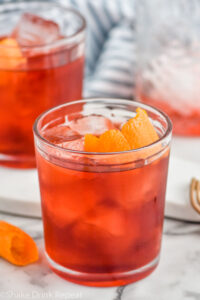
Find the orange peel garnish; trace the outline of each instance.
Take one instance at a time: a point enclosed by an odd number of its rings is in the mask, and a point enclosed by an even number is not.
[[[102,134],[99,139],[100,141],[99,146],[100,144],[99,151],[100,152],[119,152],[124,151],[131,150],[131,148],[128,142],[124,136],[121,132],[122,131],[115,129],[111,129],[113,130],[109,130]]]
[[[121,131],[117,129],[112,129],[105,132],[98,137],[91,134],[85,134],[84,150],[88,152],[118,152],[127,151],[133,149],[137,149],[151,144],[159,139],[158,135],[145,110],[137,107],[136,112],[137,113],[135,117],[127,121],[123,126]],[[148,154],[150,155],[150,151]]]
[[[122,130],[121,130],[131,147],[131,149],[135,149],[143,147],[148,145],[151,144],[159,139],[158,135],[145,110],[141,109],[142,108],[137,108],[136,111],[137,113],[135,117],[131,119],[123,125]]]
[[[20,266],[24,266],[37,261],[38,259],[38,252],[37,247],[33,239],[27,234],[23,231],[17,227],[10,224],[4,221],[0,221],[0,257],[1,257],[5,259],[11,263]]]
[[[84,150],[87,152],[98,152],[99,148],[99,138],[91,134],[86,134],[85,137]]]
[[[11,38],[5,38],[1,40],[0,41],[0,67],[3,68],[8,69],[12,69],[16,68],[22,64],[24,64],[26,63],[26,59],[23,55],[20,48],[18,43],[15,39]]]
[[[85,151],[94,152],[117,152],[126,151],[131,149],[129,144],[126,139],[123,135],[120,130],[115,129],[111,129],[102,134],[99,138],[90,134],[86,135],[85,138]]]

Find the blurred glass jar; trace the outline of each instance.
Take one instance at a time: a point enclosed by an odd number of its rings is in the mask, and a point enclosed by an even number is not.
[[[136,10],[137,20],[136,24],[137,54],[136,81],[134,94],[143,102],[155,106],[166,112],[172,119],[174,127],[174,133],[179,135],[196,136],[200,136],[200,1],[194,0],[138,0],[136,3]]]

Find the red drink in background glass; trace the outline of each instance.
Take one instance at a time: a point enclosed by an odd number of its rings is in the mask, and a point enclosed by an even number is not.
[[[34,147],[32,133],[32,127],[35,119],[41,112],[54,106],[69,101],[80,99],[82,95],[82,88],[84,64],[84,38],[85,22],[82,16],[77,12],[72,9],[64,8],[52,3],[42,2],[28,2],[21,6],[17,3],[0,5],[0,27],[2,36],[0,41],[0,92],[1,96],[0,105],[0,164],[6,166],[24,168],[35,167]],[[4,23],[9,18],[12,22],[6,28]],[[9,39],[8,43],[1,43],[7,39]]]
[[[46,255],[52,269],[66,279],[82,284],[94,286],[111,286],[124,284],[138,280],[148,275],[156,266],[159,259],[162,231],[169,152],[169,144],[171,137],[171,123],[165,115],[155,109],[140,103],[125,100],[99,99],[84,101],[79,101],[52,109],[39,117],[34,126],[37,164],[38,168],[41,194]],[[113,127],[120,128],[122,124],[135,115],[135,110],[138,106],[144,108],[153,121],[160,138],[156,143],[140,149],[117,153],[83,153],[84,135],[90,133],[98,135]]]
[[[167,102],[165,98],[163,101],[162,97],[158,98],[151,97],[151,95],[148,95],[148,92],[146,93],[139,88],[136,92],[137,99],[140,99],[143,103],[152,105],[163,111],[169,115],[173,123],[174,132],[176,135],[185,136],[197,137],[200,136],[200,110],[199,110],[195,108],[193,109],[192,110],[190,106],[190,112],[186,114],[187,113],[182,113],[181,109],[177,109],[172,106],[169,99]],[[179,103],[177,102],[179,101],[174,98],[173,97],[173,101]],[[189,109],[185,109],[185,111],[189,112]],[[197,98],[197,102],[199,101]]]
[[[137,18],[134,30],[136,57],[134,71],[135,75],[134,96],[138,99],[147,104],[152,105],[164,111],[171,118],[173,125],[173,131],[175,135],[194,137],[200,136],[200,87],[199,83],[200,73],[200,37],[199,33],[200,3],[199,1],[188,1],[171,1],[170,5],[168,0],[159,1],[155,0],[141,0],[135,2],[135,11]]]

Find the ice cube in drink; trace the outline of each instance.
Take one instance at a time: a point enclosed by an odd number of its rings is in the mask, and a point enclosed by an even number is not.
[[[28,13],[24,13],[21,17],[19,21],[11,34],[11,37],[15,39],[20,45],[27,46],[38,46],[47,45],[56,41],[60,39],[61,37],[60,29],[58,25],[58,24],[53,21],[49,20],[47,20],[39,16]]]

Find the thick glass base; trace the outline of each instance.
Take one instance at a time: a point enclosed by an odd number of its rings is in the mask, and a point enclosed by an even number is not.
[[[0,154],[0,166],[6,167],[13,168],[25,169],[36,168],[36,164],[35,157],[34,155],[10,155]]]
[[[125,285],[142,279],[149,275],[156,267],[159,261],[159,255],[153,260],[144,266],[134,270],[126,272],[114,273],[87,273],[75,271],[62,266],[58,264],[50,258],[46,252],[45,253],[46,257],[51,269],[57,274],[63,278],[72,282],[79,284],[88,286],[101,287],[108,287]]]

